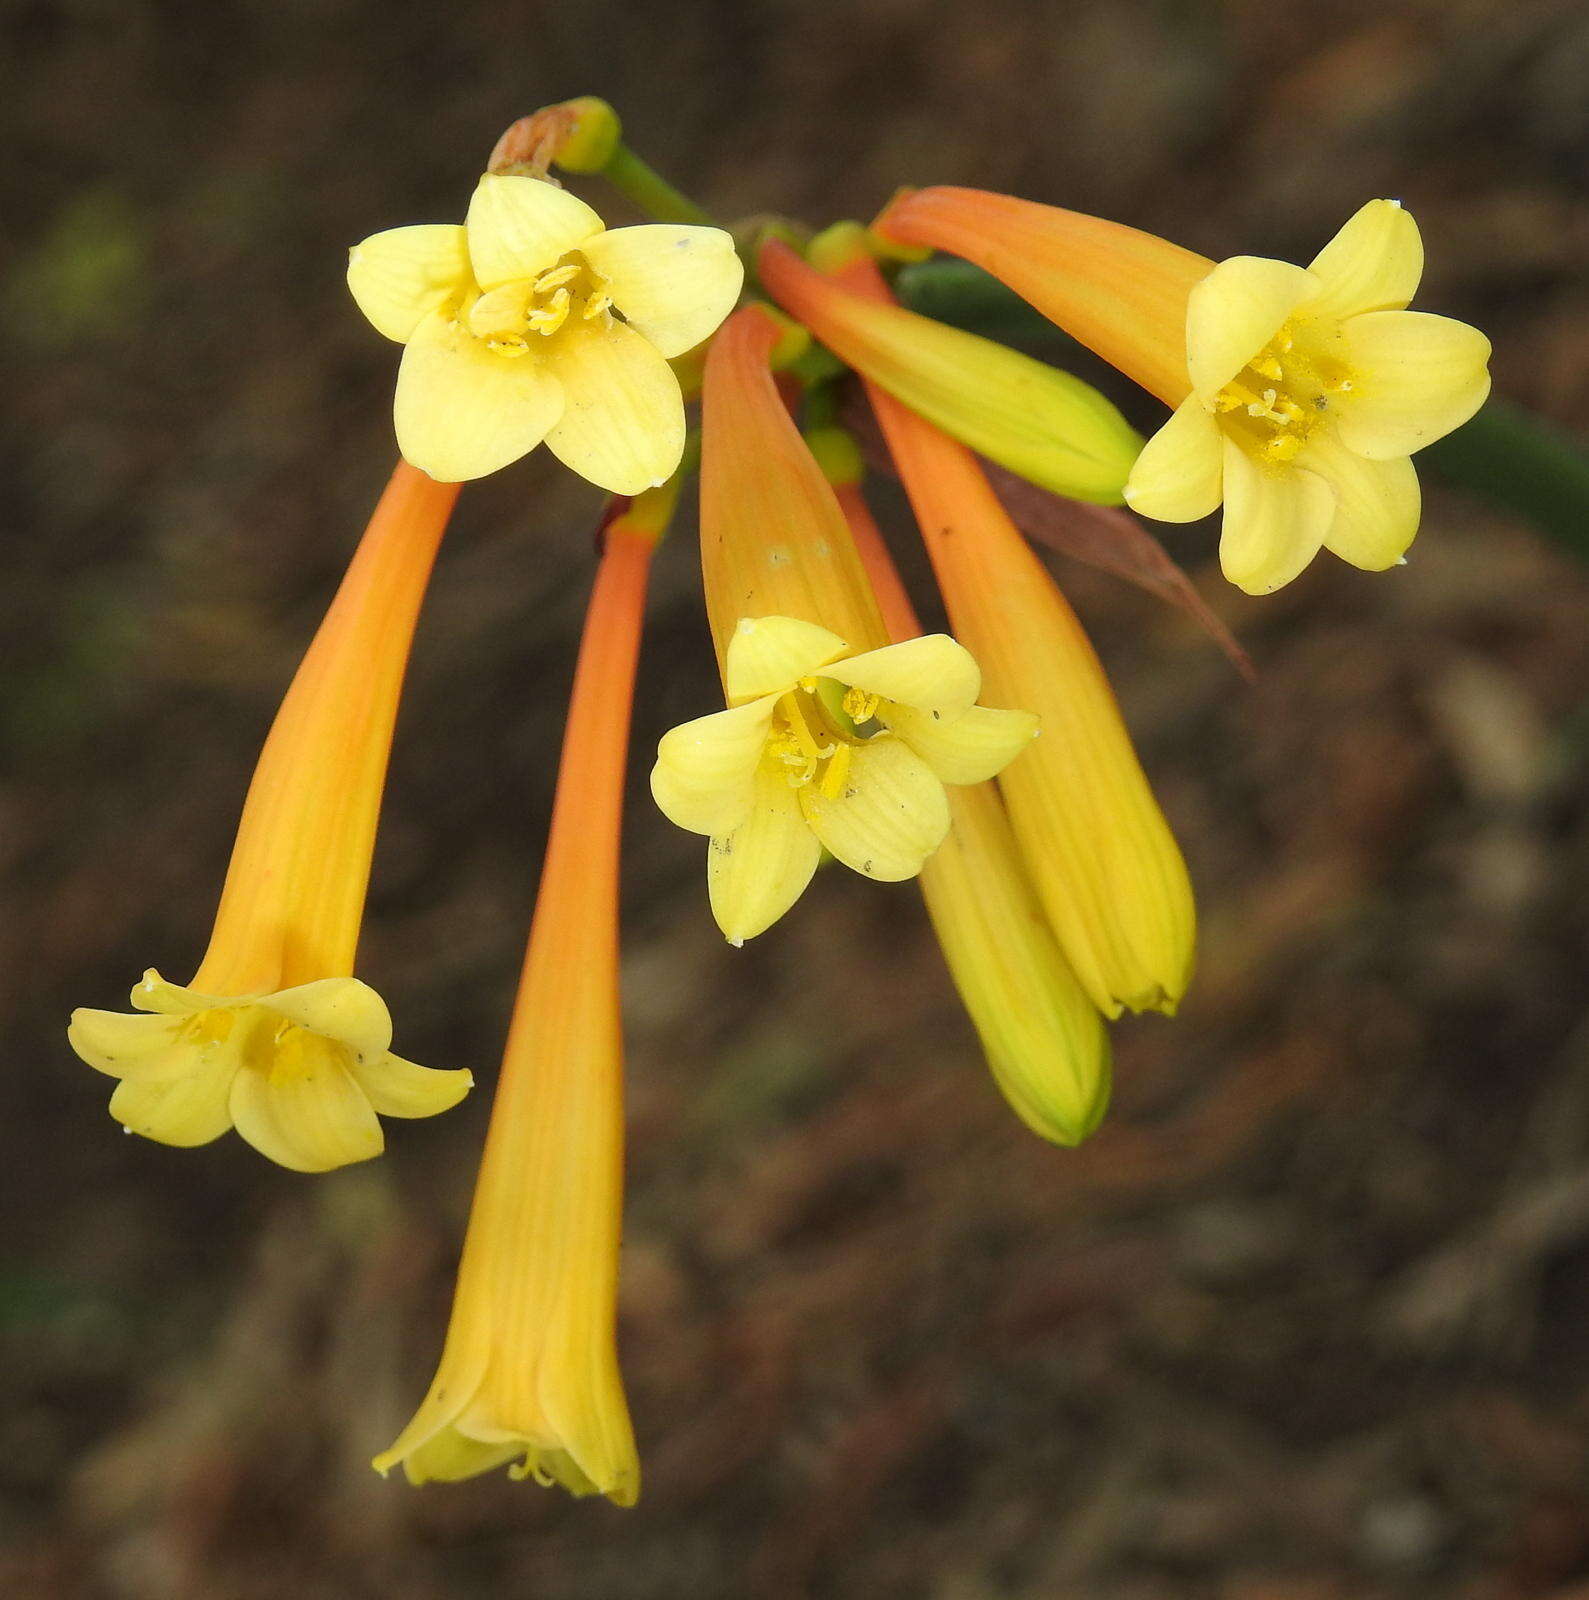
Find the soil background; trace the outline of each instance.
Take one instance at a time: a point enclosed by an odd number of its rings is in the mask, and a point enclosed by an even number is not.
[[[1055,565],[1100,647],[1200,890],[1201,974],[1179,1018],[1122,1023],[1112,1118],[1080,1152],[1042,1146],[1002,1106],[954,1000],[915,892],[828,871],[774,933],[732,952],[708,919],[699,841],[669,828],[645,797],[646,752],[664,728],[711,705],[715,686],[688,528],[660,557],[637,714],[624,895],[631,1156],[620,1341],[647,1479],[632,1513],[493,1478],[417,1491],[369,1472],[429,1379],[536,876],[599,499],[539,456],[466,492],[423,619],[398,736],[362,961],[418,1061],[472,1067],[483,1087],[452,1115],[394,1128],[384,1160],[319,1180],[275,1170],[232,1138],[186,1153],[123,1137],[61,1033],[73,1005],[115,1006],[147,965],[182,974],[202,950],[247,776],[273,711],[391,465],[393,350],[362,323],[342,285],[345,247],[384,226],[456,218],[500,128],[537,104],[592,91],[618,104],[638,149],[722,215],[869,216],[899,182],[967,182],[1119,217],[1219,258],[1244,251],[1305,261],[1367,196],[1403,198],[1429,244],[1422,306],[1473,320],[1495,338],[1497,389],[1572,427],[1588,420],[1589,8],[1556,0],[792,3],[7,0],[1,7],[0,332],[8,346],[0,594],[0,1012],[0,1593],[91,1600],[670,1600],[676,1596],[984,1600],[1578,1600],[1589,1595],[1589,816],[1589,572],[1527,525],[1427,476],[1425,527],[1405,569],[1365,576],[1329,559],[1265,602],[1221,584],[1210,524],[1166,537],[1258,666],[1250,689],[1183,615],[1080,565]],[[898,494],[878,502],[919,575]],[[1145,427],[1156,409],[1116,381],[1112,390]]]

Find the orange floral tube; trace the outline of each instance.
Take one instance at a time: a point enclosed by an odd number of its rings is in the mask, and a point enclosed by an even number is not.
[[[867,391],[906,486],[955,628],[982,665],[986,693],[996,701],[1030,708],[1038,714],[1042,733],[1030,751],[999,777],[1012,825],[1050,922],[1081,983],[1107,1017],[1125,1008],[1174,1011],[1190,978],[1195,920],[1186,867],[1139,764],[1097,656],[1059,588],[1013,525],[972,454],[870,382]],[[870,257],[857,255],[842,270],[846,287],[879,296],[888,293]],[[824,328],[819,314],[810,325],[820,339]]]
[[[985,782],[952,790],[950,833],[919,874],[923,896],[956,988],[977,1032],[994,1079],[1012,1109],[1031,1130],[1054,1143],[1073,1146],[1095,1130],[1107,1107],[1111,1081],[1110,1043],[1099,1012],[1081,986],[1045,918],[995,783]],[[892,636],[898,641],[918,635],[921,626],[866,501],[858,478],[834,483]],[[825,460],[841,453],[818,450]]]
[[[1096,217],[990,192],[954,186],[903,191],[874,221],[874,230],[888,241],[943,250],[983,267],[1074,337],[1173,407],[1190,392],[1185,339],[1186,310],[1191,289],[1213,269],[1214,262],[1148,233]]]
[[[650,560],[659,530],[648,496],[610,523],[583,633],[535,914],[472,1206],[444,1351],[430,1391],[408,1427],[373,1463],[382,1472],[401,1462],[411,1482],[467,1477],[522,1458],[512,1474],[632,1505],[639,1491],[639,1465],[617,1362],[615,1322],[623,1163],[622,1060],[618,967],[618,875],[622,801],[632,694]]]
[[[472,1084],[468,1071],[432,1071],[391,1053],[392,1019],[379,995],[352,977],[397,706],[419,608],[458,491],[400,462],[370,521],[341,586],[283,701],[251,781],[208,950],[189,986],[171,984],[151,969],[131,995],[142,1016],[85,1009],[74,1013],[68,1039],[87,1064],[121,1080],[109,1109],[129,1131],[179,1147],[208,1143],[232,1127],[269,1158],[297,1170],[322,1171],[379,1154],[385,1144],[377,1116],[424,1117],[454,1105]]]

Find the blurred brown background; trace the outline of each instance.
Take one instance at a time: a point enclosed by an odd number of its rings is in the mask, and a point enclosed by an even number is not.
[[[1219,583],[1207,526],[1168,539],[1258,664],[1252,690],[1180,615],[1081,567],[1056,568],[1097,639],[1200,888],[1202,974],[1181,1017],[1120,1026],[1114,1116],[1078,1154],[1032,1140],[993,1093],[909,885],[884,890],[831,871],[773,934],[732,953],[707,917],[699,841],[668,828],[644,796],[645,753],[665,726],[711,706],[714,681],[687,533],[661,557],[637,720],[625,898],[632,1138],[621,1343],[647,1476],[632,1514],[496,1479],[416,1491],[368,1471],[429,1380],[489,1093],[438,1122],[397,1126],[382,1162],[317,1181],[273,1169],[233,1138],[191,1153],[124,1138],[104,1112],[109,1085],[69,1056],[61,1029],[73,1004],[116,1005],[146,964],[181,975],[201,953],[245,781],[269,719],[389,468],[393,350],[361,322],[341,284],[345,246],[387,225],[456,218],[499,129],[539,103],[595,91],[617,103],[639,149],[721,214],[869,215],[897,182],[965,181],[1117,216],[1205,251],[1308,258],[1365,197],[1400,196],[1424,225],[1431,265],[1420,305],[1475,320],[1495,337],[1497,388],[1571,426],[1585,424],[1589,12],[1580,0],[1025,3],[1003,0],[742,3],[5,0],[0,321],[8,349],[0,774],[5,1069],[0,1078],[0,1591],[8,1596],[622,1600],[798,1595],[946,1600],[1522,1600],[1589,1596],[1589,825],[1589,575],[1527,526],[1429,480],[1425,529],[1405,570],[1370,578],[1326,559],[1278,598],[1251,602]],[[394,1004],[405,1054],[492,1077],[533,890],[598,500],[539,457],[467,492],[421,628],[378,858],[363,972]]]

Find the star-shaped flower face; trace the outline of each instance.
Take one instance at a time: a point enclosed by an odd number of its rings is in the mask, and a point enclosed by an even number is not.
[[[930,635],[850,656],[845,640],[813,624],[785,616],[741,620],[726,652],[725,677],[730,709],[676,727],[662,738],[650,783],[659,807],[677,826],[710,836],[709,887],[714,914],[727,939],[737,944],[769,927],[800,897],[825,848],[851,869],[881,881],[910,878],[941,843],[950,825],[944,785],[976,783],[995,775],[1029,743],[1038,729],[1031,713],[977,707],[981,673],[967,650],[945,635]]]
[[[709,227],[647,225],[608,230],[590,206],[550,183],[528,177],[484,175],[462,226],[422,225],[395,229],[369,237],[349,254],[348,286],[376,330],[405,345],[394,406],[398,444],[405,458],[441,482],[482,477],[520,458],[543,441],[567,466],[614,494],[634,495],[667,479],[679,465],[686,430],[680,386],[667,362],[713,334],[737,299],[744,274],[729,234]]]
[[[1423,251],[1416,224],[1396,202],[1380,200],[1365,205],[1306,269],[1264,258],[1237,257],[1220,264],[1191,291],[1187,315],[1187,364],[1194,391],[1145,447],[1124,489],[1132,508],[1160,520],[1189,522],[1225,505],[1221,558],[1227,578],[1250,593],[1268,593],[1293,579],[1324,546],[1358,567],[1377,571],[1398,562],[1418,529],[1421,496],[1410,455],[1470,419],[1488,395],[1490,341],[1465,323],[1406,310],[1422,275]]]
[[[111,1100],[110,1113],[130,1131],[170,1145],[193,1146],[210,1142],[233,1127],[268,1158],[297,1171],[323,1171],[379,1155],[385,1145],[377,1114],[411,1119],[436,1114],[458,1103],[473,1083],[469,1071],[428,1069],[390,1053],[392,1025],[386,1006],[370,987],[352,978],[328,978],[265,995],[228,997],[204,995],[163,980],[151,970],[132,993],[132,1004],[148,1016],[80,1008],[74,1015],[68,1037],[76,1053],[89,1065],[121,1081]]]

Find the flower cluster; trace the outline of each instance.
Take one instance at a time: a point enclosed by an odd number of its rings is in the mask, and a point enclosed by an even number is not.
[[[706,841],[707,902],[729,944],[764,935],[794,907],[825,858],[880,883],[914,878],[996,1082],[1023,1123],[1053,1144],[1074,1145],[1098,1127],[1111,1083],[1107,1023],[1126,1010],[1175,1012],[1193,971],[1194,911],[1188,875],[1089,640],[1053,578],[1018,530],[980,456],[1058,496],[1184,522],[1225,507],[1220,559],[1232,582],[1256,594],[1290,581],[1324,548],[1368,570],[1399,562],[1419,522],[1412,452],[1471,417],[1487,394],[1488,341],[1465,325],[1407,310],[1423,265],[1410,215],[1391,201],[1369,202],[1306,269],[1253,257],[1216,263],[1131,228],[978,190],[928,189],[900,193],[871,225],[722,231],[639,160],[602,102],[576,101],[538,113],[505,134],[462,223],[378,232],[351,251],[348,286],[374,329],[403,345],[393,410],[401,461],[276,718],[250,788],[209,948],[189,986],[145,974],[128,1013],[77,1011],[69,1039],[85,1063],[119,1080],[109,1109],[126,1129],[170,1145],[206,1144],[231,1128],[281,1166],[319,1173],[381,1152],[381,1117],[427,1117],[458,1102],[473,1079],[394,1056],[389,1011],[353,970],[397,701],[421,601],[460,483],[505,468],[540,444],[608,494],[539,893],[463,1250],[452,1319],[431,1391],[377,1467],[401,1464],[414,1483],[497,1468],[632,1504],[640,1472],[616,1358],[614,1317],[622,1188],[622,1052],[617,979],[618,850],[630,712],[649,568],[686,479],[699,470],[701,576],[723,699],[661,737],[650,781],[661,814]],[[1064,371],[900,305],[888,272],[935,249],[978,264],[1173,410],[1146,446],[1105,395]],[[911,503],[952,633],[925,631],[868,507],[856,407]],[[656,220],[614,230],[551,175],[551,166],[607,178]],[[699,391],[699,453],[685,416]]]

